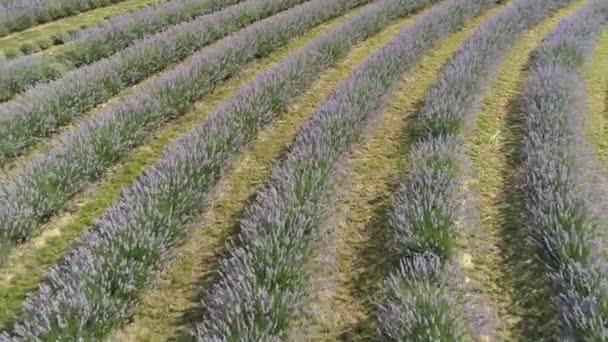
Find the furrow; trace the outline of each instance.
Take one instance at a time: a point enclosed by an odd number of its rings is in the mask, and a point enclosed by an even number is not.
[[[584,70],[588,91],[588,104],[590,113],[590,117],[588,121],[588,128],[591,142],[595,148],[595,152],[598,158],[604,165],[604,173],[608,174],[608,30],[606,30],[599,39],[594,56],[592,61],[586,65]]]

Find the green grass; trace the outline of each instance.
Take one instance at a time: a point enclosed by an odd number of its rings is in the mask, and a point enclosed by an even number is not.
[[[587,84],[588,98],[588,105],[590,113],[587,125],[591,143],[595,149],[596,154],[605,167],[608,165],[608,29],[601,35],[593,59],[584,69],[584,73]]]
[[[552,314],[545,289],[546,282],[541,278],[532,248],[526,244],[526,234],[523,223],[519,221],[522,201],[517,170],[519,162],[518,157],[523,139],[523,118],[520,109],[520,96],[527,74],[526,68],[531,53],[562,20],[582,7],[586,1],[579,0],[526,33],[513,47],[501,65],[496,79],[492,83],[483,101],[475,135],[467,141],[466,148],[472,162],[475,175],[470,181],[480,197],[479,206],[481,213],[481,229],[468,235],[464,244],[471,256],[470,277],[481,285],[491,304],[498,312],[501,324],[499,339],[504,340],[538,340],[550,333]]]
[[[331,271],[338,280],[336,291],[325,305],[330,313],[325,317],[319,317],[315,323],[324,334],[316,337],[320,340],[375,340],[375,331],[371,319],[378,284],[386,277],[392,263],[386,255],[386,215],[391,203],[391,197],[402,175],[406,172],[408,153],[411,147],[416,109],[436,78],[442,65],[447,62],[463,41],[481,25],[505,7],[498,6],[469,23],[460,31],[452,35],[426,56],[419,65],[399,86],[386,110],[381,113],[371,134],[354,147],[345,164],[347,171],[341,178],[348,179],[347,189],[334,204],[340,216],[336,221],[336,228],[331,238],[336,239],[337,263]]]
[[[53,45],[54,36],[78,31],[83,27],[88,27],[95,26],[109,17],[140,9],[145,6],[161,2],[166,0],[127,0],[122,2],[81,13],[77,15],[61,19],[33,27],[20,32],[16,32],[0,38],[0,55],[6,55],[12,51],[17,51],[20,55],[20,48],[26,44],[32,47],[36,51],[43,50]]]
[[[42,234],[14,250],[0,270],[0,327],[5,327],[11,324],[28,293],[36,288],[42,279],[48,267],[59,261],[70,246],[85,231],[106,211],[119,196],[122,189],[131,185],[144,170],[158,161],[164,149],[172,140],[204,120],[219,104],[228,99],[242,86],[276,62],[291,54],[316,37],[340,20],[339,18],[321,25],[296,38],[285,47],[267,57],[252,63],[241,71],[238,77],[228,81],[195,105],[192,111],[165,126],[143,146],[133,151],[123,158],[123,162],[115,168],[101,180],[75,199],[72,213],[65,213],[54,219],[45,228]]]

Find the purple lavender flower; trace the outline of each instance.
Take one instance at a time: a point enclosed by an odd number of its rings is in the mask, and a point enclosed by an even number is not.
[[[553,300],[560,317],[560,340],[577,341],[602,341],[608,339],[608,268],[605,258],[606,234],[602,231],[608,224],[603,208],[597,208],[606,201],[605,182],[598,179],[597,163],[586,141],[586,132],[584,127],[585,105],[585,89],[580,70],[595,46],[599,34],[608,24],[608,1],[593,0],[581,10],[564,20],[534,53],[530,74],[525,88],[523,108],[526,132],[523,150],[523,180],[525,192],[525,213],[529,234],[538,247],[538,254],[553,285]]]

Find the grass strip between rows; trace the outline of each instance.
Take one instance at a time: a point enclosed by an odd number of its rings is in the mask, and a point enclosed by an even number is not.
[[[243,0],[173,0],[157,6],[153,6],[134,12],[115,17],[97,26],[79,32],[74,38],[69,40],[69,45],[63,47],[60,54],[36,54],[12,60],[0,66],[0,102],[5,101],[35,84],[46,82],[58,78],[74,68],[100,60],[128,47],[132,43],[145,36],[161,31],[168,26],[191,20],[198,16],[213,12],[238,3]]]
[[[392,234],[390,245],[395,256],[399,261],[395,271],[387,278],[385,285],[385,298],[380,305],[377,315],[377,328],[384,338],[390,340],[426,341],[430,340],[457,341],[465,340],[469,334],[475,334],[478,322],[470,321],[466,325],[462,319],[463,306],[459,306],[449,284],[455,281],[453,257],[456,252],[456,238],[457,222],[470,213],[463,213],[465,188],[462,179],[465,172],[466,158],[461,150],[461,140],[467,126],[474,122],[476,109],[488,82],[494,75],[494,70],[511,46],[526,30],[537,24],[554,11],[571,3],[571,0],[538,1],[534,0],[518,0],[476,31],[463,45],[441,72],[436,83],[432,87],[418,113],[417,141],[410,155],[410,171],[401,183],[395,196],[389,220]]]
[[[605,250],[608,236],[604,230],[608,223],[605,210],[606,193],[592,173],[596,171],[593,156],[586,143],[586,131],[584,127],[587,114],[584,84],[581,75],[584,63],[588,61],[602,29],[608,27],[608,2],[600,0],[591,0],[587,6],[563,21],[535,52],[524,94],[525,137],[523,146],[522,177],[525,195],[525,216],[527,229],[538,248],[538,254],[553,285],[553,302],[559,315],[557,339],[580,341],[603,341],[608,335],[608,269]]]
[[[198,340],[207,341],[240,339],[250,341],[280,339],[284,334],[306,299],[306,276],[303,268],[313,248],[313,242],[319,235],[319,225],[331,195],[332,180],[337,162],[359,136],[370,119],[382,106],[395,84],[431,49],[445,37],[465,24],[470,19],[495,2],[489,1],[482,5],[449,1],[424,14],[412,25],[400,32],[398,36],[363,63],[307,123],[293,143],[288,154],[273,170],[270,180],[248,208],[240,225],[240,232],[234,242],[229,245],[229,256],[222,262],[219,278],[209,291],[202,304],[203,318],[195,332]]]
[[[595,148],[595,151],[599,159],[606,165],[608,165],[608,30],[605,30],[600,38],[593,56],[593,61],[585,65],[585,78],[587,82],[589,101],[589,110],[591,114],[588,125],[591,138],[591,142]]]

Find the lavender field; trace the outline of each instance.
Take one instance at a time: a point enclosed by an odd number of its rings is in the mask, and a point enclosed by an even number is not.
[[[0,342],[25,341],[608,341],[608,0],[0,0]]]

